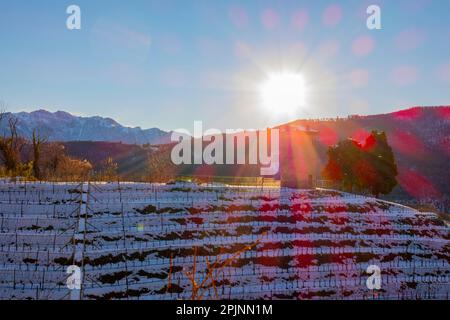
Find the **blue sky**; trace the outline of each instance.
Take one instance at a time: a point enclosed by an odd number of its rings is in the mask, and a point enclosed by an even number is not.
[[[264,1],[236,1],[204,0],[162,1],[44,0],[38,1],[0,0],[0,100],[4,101],[9,111],[32,110],[43,108],[54,111],[62,110],[81,115],[98,115],[111,117],[126,125],[167,129],[192,128],[194,120],[203,120],[206,127],[224,128],[262,128],[298,118],[310,118],[382,113],[417,105],[450,105],[450,0],[434,0]],[[300,72],[308,86],[307,105],[292,114],[276,115],[261,107],[260,94],[257,89],[268,75],[279,70]],[[365,9],[371,4],[378,4],[382,10],[382,30],[367,30]],[[72,4],[80,5],[82,15],[82,29],[70,31],[66,29],[66,8]]]

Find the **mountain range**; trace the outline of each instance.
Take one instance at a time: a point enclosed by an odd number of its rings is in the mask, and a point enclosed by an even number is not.
[[[25,137],[31,137],[33,129],[38,129],[51,141],[67,142],[68,141],[98,141],[119,142],[127,144],[162,144],[170,141],[170,134],[157,128],[143,129],[139,127],[127,127],[120,124],[113,119],[98,116],[86,117],[76,116],[64,111],[51,112],[44,110],[39,110],[31,112],[6,113],[5,116],[13,116],[18,119],[18,134]],[[0,124],[0,130],[3,132],[8,122],[4,121]]]

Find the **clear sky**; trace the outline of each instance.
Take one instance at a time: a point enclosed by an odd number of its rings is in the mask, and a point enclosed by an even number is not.
[[[126,125],[167,129],[192,128],[194,120],[203,120],[206,127],[227,128],[262,128],[298,118],[345,116],[349,114],[376,114],[416,105],[450,105],[450,0],[400,0],[298,1],[144,0],[123,1],[109,0],[39,0],[0,0],[0,99],[7,105],[8,111],[32,110],[43,108],[53,111],[62,110],[81,115],[98,115],[111,117]],[[258,89],[267,76],[281,70],[301,73],[307,86],[306,106],[290,114],[279,115],[261,107],[261,95]],[[66,27],[66,8],[73,3],[81,7],[83,29],[70,31]],[[366,26],[366,9],[371,3],[381,6],[382,30],[368,30]]]

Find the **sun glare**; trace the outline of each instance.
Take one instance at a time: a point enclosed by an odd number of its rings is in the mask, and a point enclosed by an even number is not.
[[[278,114],[290,114],[305,105],[305,83],[301,74],[285,72],[282,73],[270,74],[260,88],[260,92],[263,106],[272,112]]]

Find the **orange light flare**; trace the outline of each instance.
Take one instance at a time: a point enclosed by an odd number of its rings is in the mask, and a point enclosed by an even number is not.
[[[315,171],[314,164],[320,163],[317,152],[312,141],[305,132],[297,131],[293,128],[290,128],[282,134],[280,167],[282,178],[285,175],[298,181],[303,181],[307,180],[309,175]],[[308,221],[313,218],[311,200],[303,197],[301,202],[289,205],[292,217],[297,221]],[[316,258],[314,254],[306,254],[295,257],[295,262],[298,267],[303,268],[313,265]],[[298,240],[294,241],[294,246],[299,246],[307,248],[313,247],[313,239],[307,239],[302,241]],[[303,272],[299,272],[298,276],[303,280],[308,280],[304,277],[308,274]],[[291,201],[295,200],[297,196],[292,196]]]
[[[289,128],[286,132],[281,133],[280,156],[280,170],[283,179],[283,173],[291,179],[295,179],[298,181],[307,181],[310,174],[315,175],[317,172],[317,165],[321,163],[321,161],[312,139],[308,135],[308,133],[301,131],[297,131],[293,128]]]

